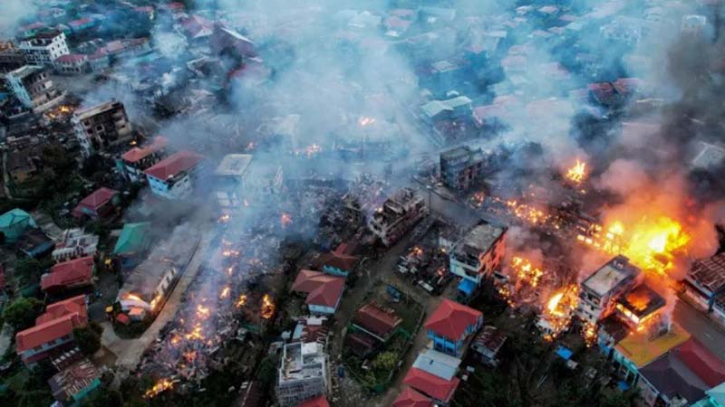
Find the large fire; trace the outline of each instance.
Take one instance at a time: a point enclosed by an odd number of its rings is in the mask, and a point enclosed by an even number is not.
[[[545,212],[540,209],[531,206],[514,200],[509,200],[505,202],[507,207],[514,216],[527,222],[534,225],[541,224],[547,221],[549,217]]]
[[[145,392],[145,398],[152,398],[163,392],[167,390],[173,389],[173,382],[167,378],[163,378],[156,383],[153,387]]]
[[[273,303],[269,294],[265,294],[262,300],[261,310],[261,314],[262,318],[266,319],[270,319],[274,315],[275,307],[274,303]]]
[[[546,302],[545,306],[542,311],[538,325],[543,329],[543,336],[546,341],[553,341],[570,326],[573,315],[578,305],[579,299],[579,288],[577,284],[571,284],[555,291]]]
[[[568,169],[566,175],[566,179],[575,184],[576,185],[580,184],[585,180],[588,173],[586,163],[578,159],[577,158],[575,165]]]

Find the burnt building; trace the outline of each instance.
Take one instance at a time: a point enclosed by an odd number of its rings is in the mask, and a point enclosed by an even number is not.
[[[128,119],[125,109],[122,103],[114,100],[84,109],[76,111],[72,119],[76,135],[82,148],[83,153],[86,157],[90,155],[95,151],[99,151],[109,147],[118,145],[130,141],[133,136],[132,126]]]
[[[440,158],[440,173],[443,183],[447,186],[457,191],[466,191],[481,181],[483,174],[484,156],[483,152],[480,148],[475,150],[467,146],[461,146],[441,153]]]
[[[40,66],[27,65],[8,73],[4,76],[7,84],[14,95],[24,107],[31,110],[36,113],[40,113],[45,111],[60,103],[65,95],[62,91],[57,88],[50,77],[48,70]]]
[[[642,281],[643,276],[639,268],[630,263],[626,256],[618,255],[587,278],[581,283],[580,302],[576,313],[584,322],[595,323],[611,314],[615,309],[617,301]]]
[[[385,246],[390,246],[400,239],[412,226],[423,218],[428,212],[427,208],[422,197],[417,195],[415,191],[409,188],[403,188],[385,201],[368,220],[368,227],[376,237],[378,237]]]
[[[24,40],[19,43],[19,49],[24,55],[27,62],[31,64],[39,64],[50,65],[59,57],[69,53],[69,49],[66,41],[66,37],[64,33],[59,31],[51,31],[37,34],[30,38]]]
[[[709,258],[696,261],[692,266],[685,279],[685,295],[689,298],[702,309],[710,313],[722,323],[725,324],[725,253],[721,253]]]
[[[483,279],[495,272],[499,267],[505,251],[506,228],[484,223],[475,227],[460,241],[455,244],[449,256],[450,268],[451,273],[463,278],[462,282],[467,280],[473,282],[476,286],[480,285]]]
[[[620,317],[630,328],[638,330],[642,329],[651,321],[655,321],[660,314],[666,304],[666,300],[647,285],[643,284],[635,288],[620,298],[616,304],[616,310]]]

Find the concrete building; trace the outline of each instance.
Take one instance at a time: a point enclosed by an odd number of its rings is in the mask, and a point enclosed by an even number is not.
[[[93,257],[96,253],[99,240],[99,236],[85,232],[84,229],[78,228],[65,230],[52,253],[53,260],[57,262],[63,262],[72,259],[89,256]]]
[[[685,295],[699,308],[709,313],[718,320],[721,324],[725,325],[725,253],[720,253],[709,258],[696,261],[692,266],[685,279]]]
[[[25,56],[26,61],[30,64],[34,64],[51,65],[59,57],[69,53],[69,49],[66,41],[66,37],[64,33],[59,31],[52,31],[37,34],[30,38],[20,41],[18,48]]]
[[[639,284],[642,280],[643,276],[639,268],[631,264],[625,256],[619,255],[600,268],[581,283],[580,302],[576,314],[585,322],[595,323],[611,314],[615,310],[617,301],[620,297]]]
[[[145,146],[132,148],[121,156],[117,163],[118,167],[129,181],[134,182],[146,182],[146,176],[144,172],[162,159],[166,153],[168,143],[168,139],[162,136],[156,136],[151,144]]]
[[[156,195],[165,198],[174,200],[188,198],[191,194],[193,190],[193,183],[202,166],[203,156],[191,151],[181,151],[166,158],[147,169],[145,173],[152,192]]]
[[[40,66],[32,65],[27,65],[10,72],[5,75],[6,82],[11,91],[24,107],[29,109],[36,113],[41,113],[51,108],[60,103],[65,95],[62,91],[57,88],[49,75],[48,70]]]
[[[368,227],[382,242],[386,246],[390,246],[400,239],[412,226],[423,218],[428,212],[422,197],[418,196],[415,191],[409,188],[403,188],[385,201],[368,220]]]
[[[453,120],[470,116],[472,109],[472,100],[465,96],[458,96],[444,100],[434,100],[427,103],[421,107],[423,119],[428,122],[433,122],[439,120]]]
[[[327,360],[327,356],[319,343],[308,343],[296,342],[287,344],[283,348],[278,375],[276,390],[278,405],[282,407],[296,406],[307,400],[327,393],[330,387]]]
[[[449,256],[449,266],[451,273],[473,282],[478,285],[499,268],[505,251],[506,229],[485,223],[476,226],[460,241],[455,244]]]
[[[483,174],[484,155],[481,148],[475,150],[467,146],[461,146],[441,153],[440,158],[440,172],[443,183],[447,186],[457,191],[466,191],[481,181]]]
[[[55,59],[53,64],[56,71],[59,73],[67,75],[79,75],[87,72],[88,68],[88,56],[83,54],[65,54]]]
[[[462,356],[465,350],[466,341],[483,325],[483,314],[479,311],[445,298],[425,323],[424,327],[428,337],[433,343],[434,350],[458,357]]]
[[[110,147],[129,142],[133,136],[133,129],[131,124],[128,119],[123,103],[113,100],[89,108],[78,110],[73,115],[72,122],[84,156],[90,156],[93,152],[103,150]]]
[[[244,207],[243,190],[248,169],[252,160],[253,156],[248,154],[230,154],[225,156],[215,171],[215,176],[218,180],[216,194],[218,203],[223,211],[230,211]]]

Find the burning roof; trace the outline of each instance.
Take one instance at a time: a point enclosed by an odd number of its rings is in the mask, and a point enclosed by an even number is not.
[[[638,322],[658,311],[660,309],[664,307],[666,303],[665,299],[646,285],[644,284],[634,289],[619,299],[619,304],[623,309],[628,317],[631,315],[637,318]]]

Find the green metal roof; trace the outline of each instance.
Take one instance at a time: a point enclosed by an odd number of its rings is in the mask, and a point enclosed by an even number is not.
[[[117,255],[131,253],[144,250],[148,242],[147,235],[147,230],[149,226],[149,222],[144,222],[140,223],[135,223],[125,224],[122,230],[114,249],[113,253]]]
[[[4,233],[8,242],[15,242],[29,227],[36,227],[36,223],[30,214],[20,209],[14,209],[7,212],[0,216],[0,231]]]

